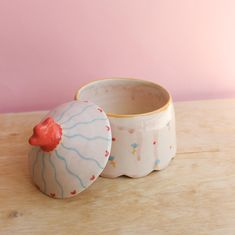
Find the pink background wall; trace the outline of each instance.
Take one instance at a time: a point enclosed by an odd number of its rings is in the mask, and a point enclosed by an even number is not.
[[[47,109],[73,98],[75,90],[82,84],[101,77],[122,76],[137,77],[155,81],[165,86],[172,94],[175,100],[184,100],[212,98],[235,97],[235,0],[229,0],[112,0],[34,0],[0,0],[0,112],[11,112]]]

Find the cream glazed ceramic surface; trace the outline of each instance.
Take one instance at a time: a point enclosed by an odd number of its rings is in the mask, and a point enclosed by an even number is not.
[[[171,159],[175,156],[176,150],[175,121],[174,107],[169,93],[162,87],[154,83],[142,80],[125,78],[115,78],[111,79],[106,79],[93,82],[85,86],[78,91],[76,98],[82,100],[88,100],[94,102],[104,109],[110,121],[112,132],[112,147],[108,162],[104,170],[101,174],[102,176],[112,178],[124,175],[135,178],[144,176],[155,170],[161,170],[168,166]]]
[[[39,190],[51,197],[56,198],[66,198],[71,197],[81,192],[94,182],[106,166],[109,157],[111,146],[111,130],[109,121],[106,115],[101,108],[94,104],[89,102],[76,101],[72,101],[59,106],[47,114],[47,116],[34,128],[34,132],[29,141],[33,147],[29,154],[29,166],[32,179]]]

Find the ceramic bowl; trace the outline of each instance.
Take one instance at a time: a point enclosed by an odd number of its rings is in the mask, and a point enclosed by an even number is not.
[[[169,163],[176,153],[175,117],[173,104],[170,94],[161,86],[152,82],[137,79],[123,78],[113,78],[95,81],[84,86],[76,92],[75,99],[85,101],[90,101],[101,107],[107,115],[111,126],[112,136],[112,142],[111,153],[107,164],[100,176],[114,178],[123,175],[135,178],[144,176],[155,170],[161,170],[168,166]]]

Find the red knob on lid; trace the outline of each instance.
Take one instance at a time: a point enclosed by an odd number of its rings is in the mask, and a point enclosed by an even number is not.
[[[62,129],[60,125],[54,121],[54,119],[50,117],[49,117],[34,127],[33,131],[33,135],[30,137],[29,142],[32,145],[36,146],[40,146],[42,150],[46,151],[47,152],[54,150],[59,143],[61,139],[62,133]]]

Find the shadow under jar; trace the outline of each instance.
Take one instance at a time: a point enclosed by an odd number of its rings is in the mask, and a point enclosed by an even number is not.
[[[162,87],[152,82],[143,80],[127,78],[110,78],[96,81],[88,84],[79,89],[75,97],[78,100],[89,101],[94,103],[101,107],[107,115],[110,122],[112,134],[112,145],[111,152],[108,163],[100,176],[114,178],[123,175],[135,178],[144,176],[155,170],[161,170],[168,166],[169,163],[176,153],[175,117],[173,104],[170,94]]]

